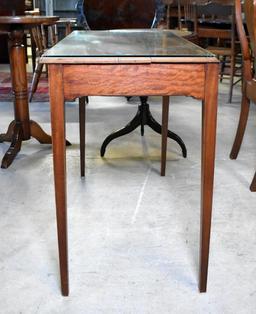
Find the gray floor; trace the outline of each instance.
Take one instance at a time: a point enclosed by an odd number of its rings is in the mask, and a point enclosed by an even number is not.
[[[86,180],[80,180],[79,172],[78,103],[67,103],[67,137],[73,144],[67,151],[70,266],[70,295],[67,299],[60,296],[56,235],[51,146],[41,145],[34,140],[24,143],[22,150],[12,166],[7,170],[0,170],[0,189],[1,193],[0,222],[0,313],[183,313],[256,313],[256,194],[249,191],[249,185],[256,168],[255,110],[253,105],[244,141],[238,160],[230,161],[229,155],[239,115],[240,99],[239,89],[236,89],[233,104],[227,104],[227,85],[220,86],[215,190],[208,290],[207,294],[198,294],[199,211],[200,185],[200,146],[201,102],[183,97],[171,97],[170,116],[170,128],[178,133],[184,140],[188,149],[188,158],[184,160],[176,143],[169,141],[168,152],[167,175],[163,178],[159,176],[160,162],[160,137],[147,128],[143,139],[139,134],[139,130],[112,143],[108,148],[105,160],[99,157],[99,148],[106,135],[123,125],[135,114],[138,101],[134,100],[129,103],[123,98],[108,98],[92,97],[87,108],[87,129]],[[50,131],[49,103],[32,103],[30,109],[32,118],[40,122],[44,129]],[[12,117],[12,104],[0,102],[0,130],[4,131]],[[161,119],[160,98],[150,98],[151,108],[157,120]],[[8,144],[0,144],[0,159],[7,148]]]

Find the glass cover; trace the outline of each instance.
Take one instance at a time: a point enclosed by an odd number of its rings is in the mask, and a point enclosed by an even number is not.
[[[213,57],[214,55],[206,50],[205,50],[168,30],[143,30],[119,30],[97,31],[75,31],[62,40],[44,54],[44,57]]]

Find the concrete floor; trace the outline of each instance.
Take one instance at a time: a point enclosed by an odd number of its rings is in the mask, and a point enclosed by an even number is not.
[[[188,158],[184,160],[176,143],[169,141],[167,171],[166,177],[160,177],[160,136],[146,128],[145,137],[140,137],[139,130],[110,144],[105,159],[99,157],[100,146],[106,135],[128,122],[135,113],[138,103],[137,98],[129,103],[123,98],[92,97],[87,108],[87,128],[86,179],[81,181],[79,173],[78,103],[67,103],[67,137],[73,144],[67,151],[70,266],[70,296],[64,299],[60,294],[56,235],[51,146],[41,145],[33,139],[23,144],[22,150],[9,170],[0,170],[0,188],[1,194],[0,219],[0,313],[93,313],[228,313],[256,313],[256,194],[249,191],[249,186],[256,167],[255,109],[253,105],[244,141],[238,160],[230,161],[229,155],[239,115],[240,99],[239,87],[236,89],[233,104],[227,104],[227,84],[220,85],[215,191],[208,289],[207,294],[198,294],[198,256],[199,246],[200,148],[201,102],[189,98],[172,96],[170,110],[170,128],[182,137],[188,148]],[[50,131],[49,103],[32,103],[30,107],[31,117],[42,125],[45,130]],[[0,131],[4,131],[12,117],[12,104],[0,102]],[[152,111],[157,120],[161,119],[160,98],[151,97],[150,102]],[[0,159],[8,148],[8,144],[0,144]]]

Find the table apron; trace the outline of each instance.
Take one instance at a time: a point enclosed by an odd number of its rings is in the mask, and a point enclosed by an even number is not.
[[[62,65],[63,75],[64,96],[67,101],[82,96],[95,96],[99,95],[110,96],[132,96],[130,95],[149,96],[151,95],[158,96],[176,95],[191,96],[198,99],[204,99],[205,83],[205,76],[207,64],[153,64],[108,64],[66,65]],[[49,67],[54,66],[49,64]]]

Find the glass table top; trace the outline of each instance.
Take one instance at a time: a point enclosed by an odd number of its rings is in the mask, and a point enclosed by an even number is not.
[[[143,30],[119,30],[97,31],[75,31],[62,40],[44,54],[43,57],[95,57],[214,57],[214,55],[208,51],[203,49],[168,30],[158,30],[154,29],[150,30]]]

